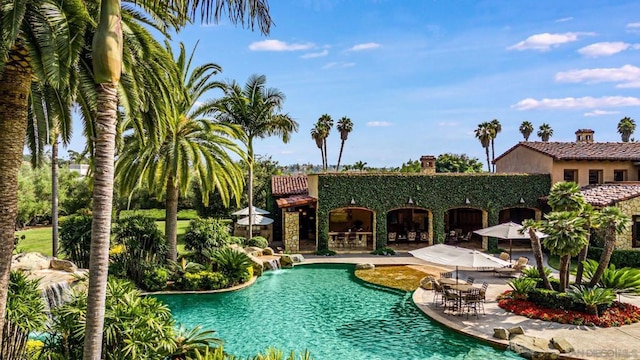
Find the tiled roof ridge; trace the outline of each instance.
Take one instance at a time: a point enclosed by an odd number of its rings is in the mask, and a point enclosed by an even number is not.
[[[308,194],[308,182],[306,174],[288,174],[286,175],[276,175],[272,176],[271,180],[272,194],[277,196],[290,195],[304,194]]]
[[[499,160],[514,150],[518,147],[522,146],[526,148],[551,157],[556,160],[570,159],[573,160],[619,160],[640,161],[640,142],[561,142],[525,141],[521,141],[496,158],[494,162]]]
[[[640,182],[615,183],[593,184],[584,186],[581,188],[581,192],[589,204],[596,206],[612,206],[619,202],[629,200],[640,196]]]

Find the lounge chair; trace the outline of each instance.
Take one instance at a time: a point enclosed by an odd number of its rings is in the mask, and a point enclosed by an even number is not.
[[[519,277],[523,269],[526,268],[528,262],[528,258],[524,257],[520,257],[516,263],[516,264],[511,267],[496,268],[493,273],[499,276],[515,277]]]

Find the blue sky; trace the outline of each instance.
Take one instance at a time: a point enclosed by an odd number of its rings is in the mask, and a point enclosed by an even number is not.
[[[484,151],[472,133],[479,123],[497,118],[504,128],[496,140],[496,156],[523,139],[517,129],[523,120],[531,121],[536,128],[545,121],[555,130],[551,141],[572,141],[577,128],[593,128],[596,141],[620,141],[615,126],[624,115],[640,121],[640,1],[518,1],[270,0],[270,12],[275,24],[268,37],[224,22],[217,25],[192,24],[174,37],[174,42],[183,41],[189,50],[200,40],[194,63],[215,62],[223,67],[219,80],[235,80],[243,84],[251,74],[266,74],[268,86],[280,89],[287,97],[283,111],[290,114],[301,126],[288,145],[276,138],[261,140],[256,145],[256,153],[271,156],[282,164],[321,162],[320,153],[308,132],[324,112],[337,119],[347,115],[354,123],[354,129],[345,146],[342,164],[365,160],[370,166],[397,166],[410,159],[449,152],[466,153],[483,161]],[[339,134],[334,129],[329,138],[329,163],[336,164],[340,143]],[[82,148],[82,138],[75,136],[70,148]]]

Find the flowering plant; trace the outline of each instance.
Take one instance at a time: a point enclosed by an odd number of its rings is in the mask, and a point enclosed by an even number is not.
[[[509,296],[509,292],[502,294],[498,302],[499,307],[507,311],[530,318],[567,324],[606,327],[615,327],[640,322],[640,308],[631,304],[618,302],[616,301],[606,310],[598,316],[571,310],[553,309],[540,307],[529,301],[516,299]]]

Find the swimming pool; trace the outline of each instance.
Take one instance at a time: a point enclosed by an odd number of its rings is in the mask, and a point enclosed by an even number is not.
[[[285,351],[294,350],[299,353],[307,348],[315,360],[336,359],[362,360],[451,359],[520,359],[515,353],[498,350],[476,340],[444,328],[427,318],[413,303],[409,294],[372,286],[361,281],[353,275],[353,265],[322,264],[301,266],[291,269],[265,272],[252,286],[236,292],[193,295],[160,295],[156,296],[170,307],[177,321],[189,328],[200,325],[205,329],[214,329],[218,337],[225,341],[225,352],[244,357],[262,351],[269,346],[275,346]]]

